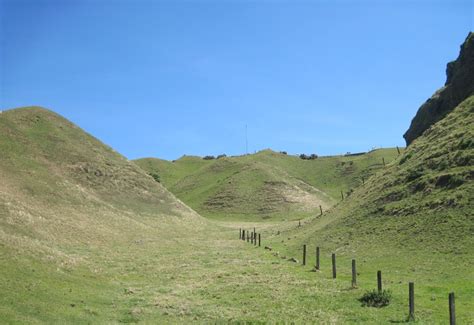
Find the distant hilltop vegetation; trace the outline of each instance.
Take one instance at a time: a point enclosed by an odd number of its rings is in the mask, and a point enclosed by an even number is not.
[[[440,89],[420,107],[409,128],[404,135],[407,145],[409,145],[426,130],[435,123],[441,120],[464,100],[474,93],[474,33],[470,32],[465,41],[461,46],[460,54],[456,60],[448,63],[446,69],[447,79],[445,85]]]

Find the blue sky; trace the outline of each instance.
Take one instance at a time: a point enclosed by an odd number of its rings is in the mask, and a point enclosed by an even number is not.
[[[404,145],[402,136],[418,108],[433,92],[444,84],[446,63],[457,58],[460,45],[473,27],[473,1],[142,1],[84,1],[0,0],[0,109],[39,105],[56,111],[131,159],[150,156],[173,159],[182,155],[245,154],[245,125],[248,125],[249,151],[271,148],[296,153],[316,153],[323,155],[363,151],[376,147]]]

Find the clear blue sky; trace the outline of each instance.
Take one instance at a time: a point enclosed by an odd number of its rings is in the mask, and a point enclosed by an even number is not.
[[[473,1],[222,1],[84,1],[0,0],[1,39],[0,48],[0,109],[39,105],[56,111],[131,159],[148,156],[174,159],[184,154],[240,154],[245,152],[245,125],[248,125],[249,151],[271,148],[296,153],[317,153],[321,155],[363,151],[373,147],[404,145],[402,136],[419,106],[438,88],[444,84],[446,63],[457,57],[460,45],[473,27]]]

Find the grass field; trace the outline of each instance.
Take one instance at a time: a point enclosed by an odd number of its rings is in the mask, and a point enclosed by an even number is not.
[[[320,158],[309,161],[268,151],[248,156],[207,161],[193,157],[182,158],[177,163],[151,160],[146,172],[61,117],[40,108],[29,108],[4,112],[0,117],[0,250],[0,318],[3,323],[221,323],[234,322],[263,323],[380,324],[405,322],[408,314],[408,281],[415,281],[415,317],[418,324],[446,324],[448,319],[448,292],[455,292],[458,324],[474,324],[474,227],[472,199],[473,116],[474,99],[470,98],[399,156],[394,149],[378,150],[362,156]],[[229,181],[237,188],[236,203],[204,218],[189,208],[160,185],[183,189],[185,194],[177,196],[191,205],[219,199],[211,191],[227,193]],[[392,291],[391,303],[385,308],[362,307],[358,299],[368,290],[376,288],[376,273],[382,270],[384,287]],[[241,202],[269,184],[278,188],[291,186],[302,190],[282,211],[270,210],[288,196],[266,194],[247,206]],[[254,228],[262,234],[262,248],[239,240],[239,228]],[[319,207],[304,211],[306,195],[326,204],[323,216],[319,216]],[[355,257],[358,268],[358,289],[351,288],[351,261]],[[315,246],[321,247],[321,271],[314,272]],[[337,256],[337,279],[331,279],[331,252]],[[309,245],[307,266],[301,265],[303,244]],[[160,184],[146,173],[164,169]],[[240,205],[244,211],[241,215],[230,213]],[[346,195],[342,202],[339,198],[341,187]],[[386,166],[381,165],[381,157],[385,157]],[[154,169],[157,164],[171,165]],[[263,200],[268,206],[255,204]]]

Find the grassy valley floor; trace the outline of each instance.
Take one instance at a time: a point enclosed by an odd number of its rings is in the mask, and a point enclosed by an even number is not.
[[[272,252],[263,248],[270,242],[276,243],[275,230],[298,226],[298,223],[268,224],[262,230],[262,224],[246,224],[248,230],[257,225],[263,236],[262,247],[256,247],[238,239],[240,224],[212,222],[193,227],[171,223],[155,233],[136,234],[106,251],[84,248],[75,254],[89,257],[75,265],[57,265],[23,257],[9,255],[2,251],[1,278],[10,280],[1,282],[0,289],[3,293],[0,304],[0,313],[5,323],[116,323],[121,322],[168,323],[241,321],[246,322],[313,322],[325,324],[344,323],[369,323],[375,324],[404,322],[408,309],[408,281],[415,281],[416,315],[419,324],[445,324],[447,320],[447,293],[452,290],[456,292],[457,319],[460,324],[471,324],[474,319],[472,302],[474,297],[472,275],[467,270],[473,265],[464,257],[447,258],[420,251],[384,249],[375,251],[357,252],[356,256],[345,254],[337,257],[338,279],[331,279],[330,252],[322,247],[321,272],[314,272],[314,247],[308,247],[308,266],[302,266],[300,254],[284,256],[283,251],[277,253],[274,244]],[[383,271],[384,285],[393,292],[393,300],[389,306],[382,309],[362,307],[357,300],[365,291],[376,287],[376,272],[379,268]],[[358,258],[359,289],[350,289],[350,257]],[[307,220],[303,222],[326,222],[323,218]],[[289,257],[297,257],[298,263],[289,261]]]

